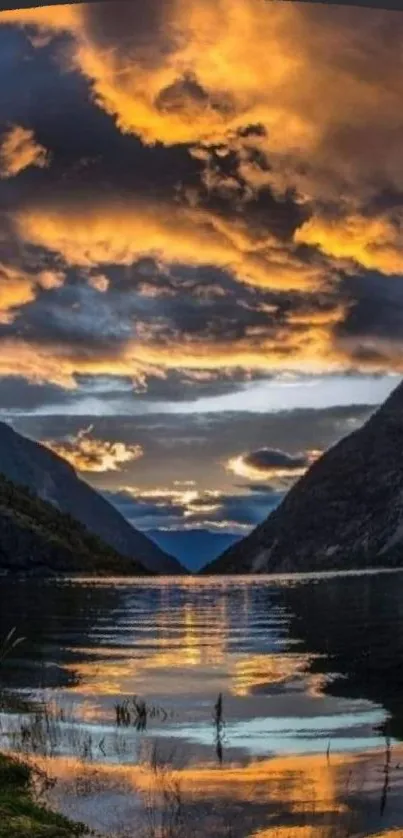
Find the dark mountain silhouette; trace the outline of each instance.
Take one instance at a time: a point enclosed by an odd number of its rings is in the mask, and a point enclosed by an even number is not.
[[[139,563],[152,572],[163,573],[182,573],[183,569],[177,560],[163,551],[147,537],[132,527],[108,501],[86,483],[80,479],[71,465],[44,446],[17,433],[8,424],[0,423],[0,473],[16,485],[27,488],[41,499],[48,502],[62,512],[68,514],[120,554]]]
[[[325,453],[292,488],[279,506],[248,536],[229,549],[202,571],[208,573],[251,573],[320,571],[382,566],[387,567],[403,566],[403,382],[371,417],[362,428],[353,432]]]
[[[124,557],[103,542],[70,516],[62,513],[53,506],[28,490],[17,486],[0,474],[0,571],[8,573],[25,573],[41,575],[52,573],[61,574],[72,573],[97,574],[143,574],[147,572],[142,564],[135,560]]]
[[[152,530],[147,533],[162,549],[173,553],[184,566],[192,571],[197,571],[208,561],[212,560],[224,550],[239,540],[239,536],[232,533],[213,532],[205,529],[192,529],[188,530]]]

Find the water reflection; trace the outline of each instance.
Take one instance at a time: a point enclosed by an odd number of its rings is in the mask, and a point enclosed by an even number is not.
[[[311,836],[317,838],[335,836],[389,834],[393,828],[398,835],[402,814],[402,777],[394,770],[386,813],[380,810],[379,770],[381,763],[379,755],[349,756],[337,754],[326,764],[322,755],[278,758],[250,762],[245,766],[233,763],[220,767],[201,765],[177,768],[163,779],[147,762],[133,766],[84,764],[71,758],[53,760],[51,768],[61,781],[52,792],[53,804],[60,794],[65,811],[87,819],[94,829],[123,834],[138,834],[144,824],[145,812],[151,800],[157,802],[170,783],[180,790],[181,808],[187,834],[204,835],[208,834],[241,836],[254,835],[262,838]],[[108,810],[99,805],[100,798],[108,801]],[[41,766],[49,770],[49,762],[42,762]],[[132,832],[125,832],[128,823]]]
[[[52,708],[52,747],[47,719],[48,738],[34,748],[31,734],[18,738],[22,722],[30,727],[25,715],[8,712],[1,720],[4,732],[10,726],[16,734],[9,744],[44,755],[63,782],[56,787],[63,807],[99,828],[102,815],[108,829],[117,828],[111,814],[116,803],[121,831],[143,812],[141,800],[154,779],[152,755],[157,747],[162,764],[177,778],[195,823],[202,811],[225,827],[225,819],[233,818],[232,832],[240,837],[257,833],[261,838],[274,827],[283,835],[324,835],[323,830],[342,823],[353,833],[372,834],[403,825],[400,797],[399,739],[403,738],[403,576],[395,573],[321,578],[209,580],[120,580],[18,583],[4,580],[0,594],[0,633],[5,634],[12,625],[29,639],[4,671],[8,686],[34,701],[44,697]],[[133,722],[117,725],[116,705],[130,707],[144,700],[147,708],[142,730]],[[84,773],[87,793],[74,800]]]
[[[284,588],[284,601],[291,615],[290,631],[301,638],[301,648],[308,650],[311,657],[310,671],[324,676],[324,690],[338,696],[364,697],[383,706],[387,712],[387,732],[399,739],[403,737],[403,579],[401,574],[380,574],[333,578],[331,584],[320,578],[309,584],[295,585]],[[329,672],[334,674],[331,679],[325,678]]]

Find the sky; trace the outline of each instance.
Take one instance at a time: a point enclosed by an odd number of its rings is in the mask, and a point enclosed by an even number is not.
[[[342,436],[359,427],[400,380],[403,372],[403,12],[261,0],[159,0],[83,4],[0,12],[0,98],[0,418],[69,459],[80,475],[104,494],[134,525],[144,530],[198,530],[243,535],[262,520],[317,457]]]

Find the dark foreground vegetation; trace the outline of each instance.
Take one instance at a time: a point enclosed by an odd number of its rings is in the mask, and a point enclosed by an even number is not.
[[[123,556],[91,533],[81,524],[69,515],[62,513],[51,504],[42,500],[27,489],[18,486],[0,475],[0,570],[9,573],[34,573],[40,575],[63,573],[104,574],[119,575],[123,574],[142,575],[147,573],[141,563]]]
[[[0,754],[0,838],[76,838],[86,831],[84,826],[80,824],[73,824],[61,815],[53,812],[35,802],[33,784],[33,773],[30,767],[23,763]]]

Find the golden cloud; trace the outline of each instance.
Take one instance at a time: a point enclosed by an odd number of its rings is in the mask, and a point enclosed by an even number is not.
[[[113,442],[97,439],[91,435],[94,426],[90,426],[78,432],[77,436],[69,438],[66,442],[52,441],[44,441],[45,445],[61,457],[69,462],[77,471],[86,472],[107,472],[118,471],[123,464],[139,459],[144,454],[140,445],[130,445],[120,442]]]
[[[113,117],[121,131],[139,135],[144,143],[188,143],[205,166],[204,184],[209,188],[236,192],[236,182],[227,176],[222,181],[211,163],[211,145],[221,143],[220,154],[237,153],[238,172],[247,183],[245,201],[269,185],[280,197],[290,188],[297,202],[309,204],[314,213],[312,219],[302,224],[291,243],[278,242],[268,231],[251,225],[245,212],[235,212],[231,218],[204,209],[196,202],[169,204],[112,198],[107,205],[78,198],[76,204],[33,202],[17,212],[14,219],[18,235],[28,244],[39,245],[63,258],[67,264],[94,271],[87,281],[100,291],[108,290],[102,270],[110,263],[126,265],[149,255],[163,264],[213,265],[231,272],[240,282],[269,289],[317,291],[336,281],[339,267],[355,265],[389,274],[402,272],[401,222],[383,215],[371,218],[363,212],[364,204],[383,189],[403,190],[403,93],[400,82],[403,41],[403,16],[396,14],[392,28],[389,13],[253,0],[172,0],[149,2],[147,15],[140,15],[136,3],[110,4],[60,6],[1,13],[0,22],[32,26],[49,37],[62,31],[70,35],[70,66],[88,78],[95,103]],[[176,334],[167,347],[145,326],[116,353],[91,356],[69,348],[28,346],[20,339],[3,344],[0,370],[14,370],[18,351],[18,366],[30,378],[53,381],[72,388],[76,373],[128,375],[138,379],[150,365],[162,375],[169,369],[185,367],[193,371],[229,369],[310,371],[341,370],[349,363],[349,342],[334,339],[335,327],[345,316],[344,304],[335,304],[331,312],[289,315],[286,323],[272,332],[254,328],[237,341],[188,339]],[[383,359],[370,354],[360,365],[373,372],[389,366],[401,372],[403,363],[395,345],[382,345]],[[304,261],[300,256],[301,244],[318,250],[318,259]],[[318,206],[337,204],[339,217],[331,222]],[[12,293],[32,300],[33,287],[28,280]],[[11,318],[12,303],[3,305],[3,319]],[[263,128],[252,136],[242,129],[255,125]],[[261,166],[252,151],[256,149],[269,166]]]
[[[0,264],[0,323],[4,324],[12,322],[15,314],[15,310],[31,301],[35,298],[35,292],[33,279],[25,273],[9,265]]]
[[[231,270],[241,282],[263,287],[292,290],[307,288],[318,288],[325,280],[323,266],[301,262],[292,245],[288,248],[268,233],[249,229],[245,219],[229,220],[201,209],[184,206],[121,201],[115,200],[104,206],[89,204],[84,210],[78,205],[74,207],[54,206],[30,206],[16,213],[15,222],[19,236],[25,241],[44,247],[61,255],[68,264],[88,268],[113,263],[128,266],[139,258],[151,256],[163,263],[177,263],[195,266],[214,265],[224,270]]]
[[[169,370],[185,369],[188,376],[200,370],[217,371],[239,369],[268,372],[289,370],[294,372],[319,373],[343,370],[350,362],[346,346],[340,340],[336,345],[328,323],[319,325],[307,323],[295,330],[286,327],[278,330],[271,336],[247,336],[238,340],[196,339],[191,341],[179,334],[172,336],[169,342],[161,343],[156,335],[153,339],[152,330],[141,339],[131,339],[117,352],[106,348],[93,355],[67,345],[55,344],[44,346],[34,341],[27,342],[20,338],[2,339],[0,358],[0,375],[21,375],[32,381],[53,383],[69,389],[76,388],[76,375],[94,376],[111,375],[130,377],[133,381],[134,387],[139,384],[143,387],[146,379],[150,372],[164,377]],[[362,368],[371,371],[378,371],[387,367],[403,372],[403,361],[396,345],[385,360],[363,360]]]
[[[42,289],[46,290],[50,290],[54,289],[59,288],[64,284],[65,279],[65,275],[62,271],[58,270],[42,270],[37,276],[37,280],[38,284]]]
[[[387,275],[398,275],[403,273],[403,218],[399,216],[394,218],[393,222],[384,217],[368,218],[358,215],[329,220],[315,216],[301,226],[295,233],[295,240],[300,243],[316,246],[326,254],[340,260],[350,260],[367,269],[376,270]]]
[[[101,293],[106,293],[109,287],[109,279],[103,274],[95,274],[90,276],[88,280],[88,284],[93,288]]]
[[[53,6],[41,6],[35,7],[1,11],[0,16],[0,24],[7,25],[18,25],[23,27],[28,26],[35,27],[50,34],[56,33],[62,31],[73,32],[80,27],[80,18],[77,12],[77,6],[63,5]]]
[[[34,340],[26,341],[16,337],[2,339],[0,357],[0,376],[22,376],[35,383],[51,383],[66,389],[74,390],[77,386],[76,376],[79,374],[87,376],[108,376],[113,375],[132,378],[134,390],[139,385],[143,390],[148,375],[164,375],[164,371],[146,361],[146,349],[142,354],[142,359],[137,358],[134,352],[124,351],[119,355],[115,353],[91,356],[86,353],[81,354],[67,345],[55,344],[44,346]]]
[[[221,154],[235,149],[239,159],[239,172],[252,194],[269,185],[282,196],[290,188],[300,202],[336,202],[342,217],[335,227],[315,217],[297,232],[296,243],[312,244],[331,257],[353,259],[364,267],[375,267],[387,273],[402,270],[398,234],[388,220],[363,218],[356,210],[381,188],[403,189],[402,143],[403,125],[403,94],[399,80],[403,42],[403,16],[395,15],[396,27],[390,28],[390,14],[382,11],[315,7],[290,3],[268,3],[263,0],[230,0],[169,0],[165,3],[154,1],[147,16],[141,16],[136,3],[119,5],[119,19],[104,3],[14,11],[0,14],[0,22],[34,26],[49,34],[65,31],[71,35],[71,62],[90,82],[96,103],[114,117],[120,130],[138,135],[147,143],[192,143],[191,153],[205,161],[205,186],[236,191],[236,180],[220,176],[211,168],[210,144],[221,143]],[[21,231],[27,223],[26,238],[59,251],[69,262],[84,265],[104,264],[110,259],[125,264],[139,255],[157,253],[165,261],[187,261],[191,264],[209,263],[231,268],[241,280],[266,287],[302,288],[324,282],[323,271],[300,263],[292,248],[281,248],[268,236],[254,234],[243,220],[229,222],[192,207],[115,206],[109,215],[89,208],[89,219],[81,218],[79,210],[29,209],[20,218]],[[260,135],[239,134],[239,129],[258,124],[264,129]],[[263,169],[249,151],[257,149],[270,165]],[[375,246],[379,231],[384,247]]]
[[[15,176],[29,166],[36,166],[40,168],[46,167],[49,162],[49,156],[47,150],[40,144],[36,142],[33,131],[14,124],[3,137],[0,147],[0,177],[7,178]]]
[[[71,63],[90,81],[95,102],[114,118],[121,131],[137,134],[146,143],[187,144],[238,143],[243,174],[253,190],[268,182],[281,192],[290,187],[297,190],[301,200],[329,198],[351,204],[377,190],[381,183],[403,188],[401,137],[403,126],[403,96],[400,80],[403,28],[398,12],[394,16],[394,27],[390,25],[390,13],[372,10],[328,8],[290,3],[269,3],[264,0],[182,0],[150,1],[148,15],[141,14],[137,3],[119,5],[119,13],[101,3],[2,13],[0,22],[34,26],[47,33],[66,31],[72,35]],[[270,162],[270,171],[263,171],[247,156],[249,138],[239,139],[238,129],[258,124],[266,129],[259,146]]]
[[[62,271],[43,270],[34,275],[16,267],[10,264],[0,263],[0,323],[5,324],[11,323],[14,319],[19,309],[34,300],[39,288],[48,290],[59,287],[63,284],[65,277]]]
[[[122,487],[121,491],[128,495],[133,497],[136,501],[147,502],[151,502],[156,508],[160,507],[163,510],[170,506],[179,507],[184,521],[195,516],[208,516],[209,513],[217,512],[220,508],[223,495],[220,491],[211,489],[199,490],[193,487],[193,484],[181,486],[175,482],[173,488],[157,488],[148,490],[144,490],[134,487]],[[189,526],[193,526],[195,521],[191,521]],[[139,514],[141,517],[141,505],[139,508]]]

